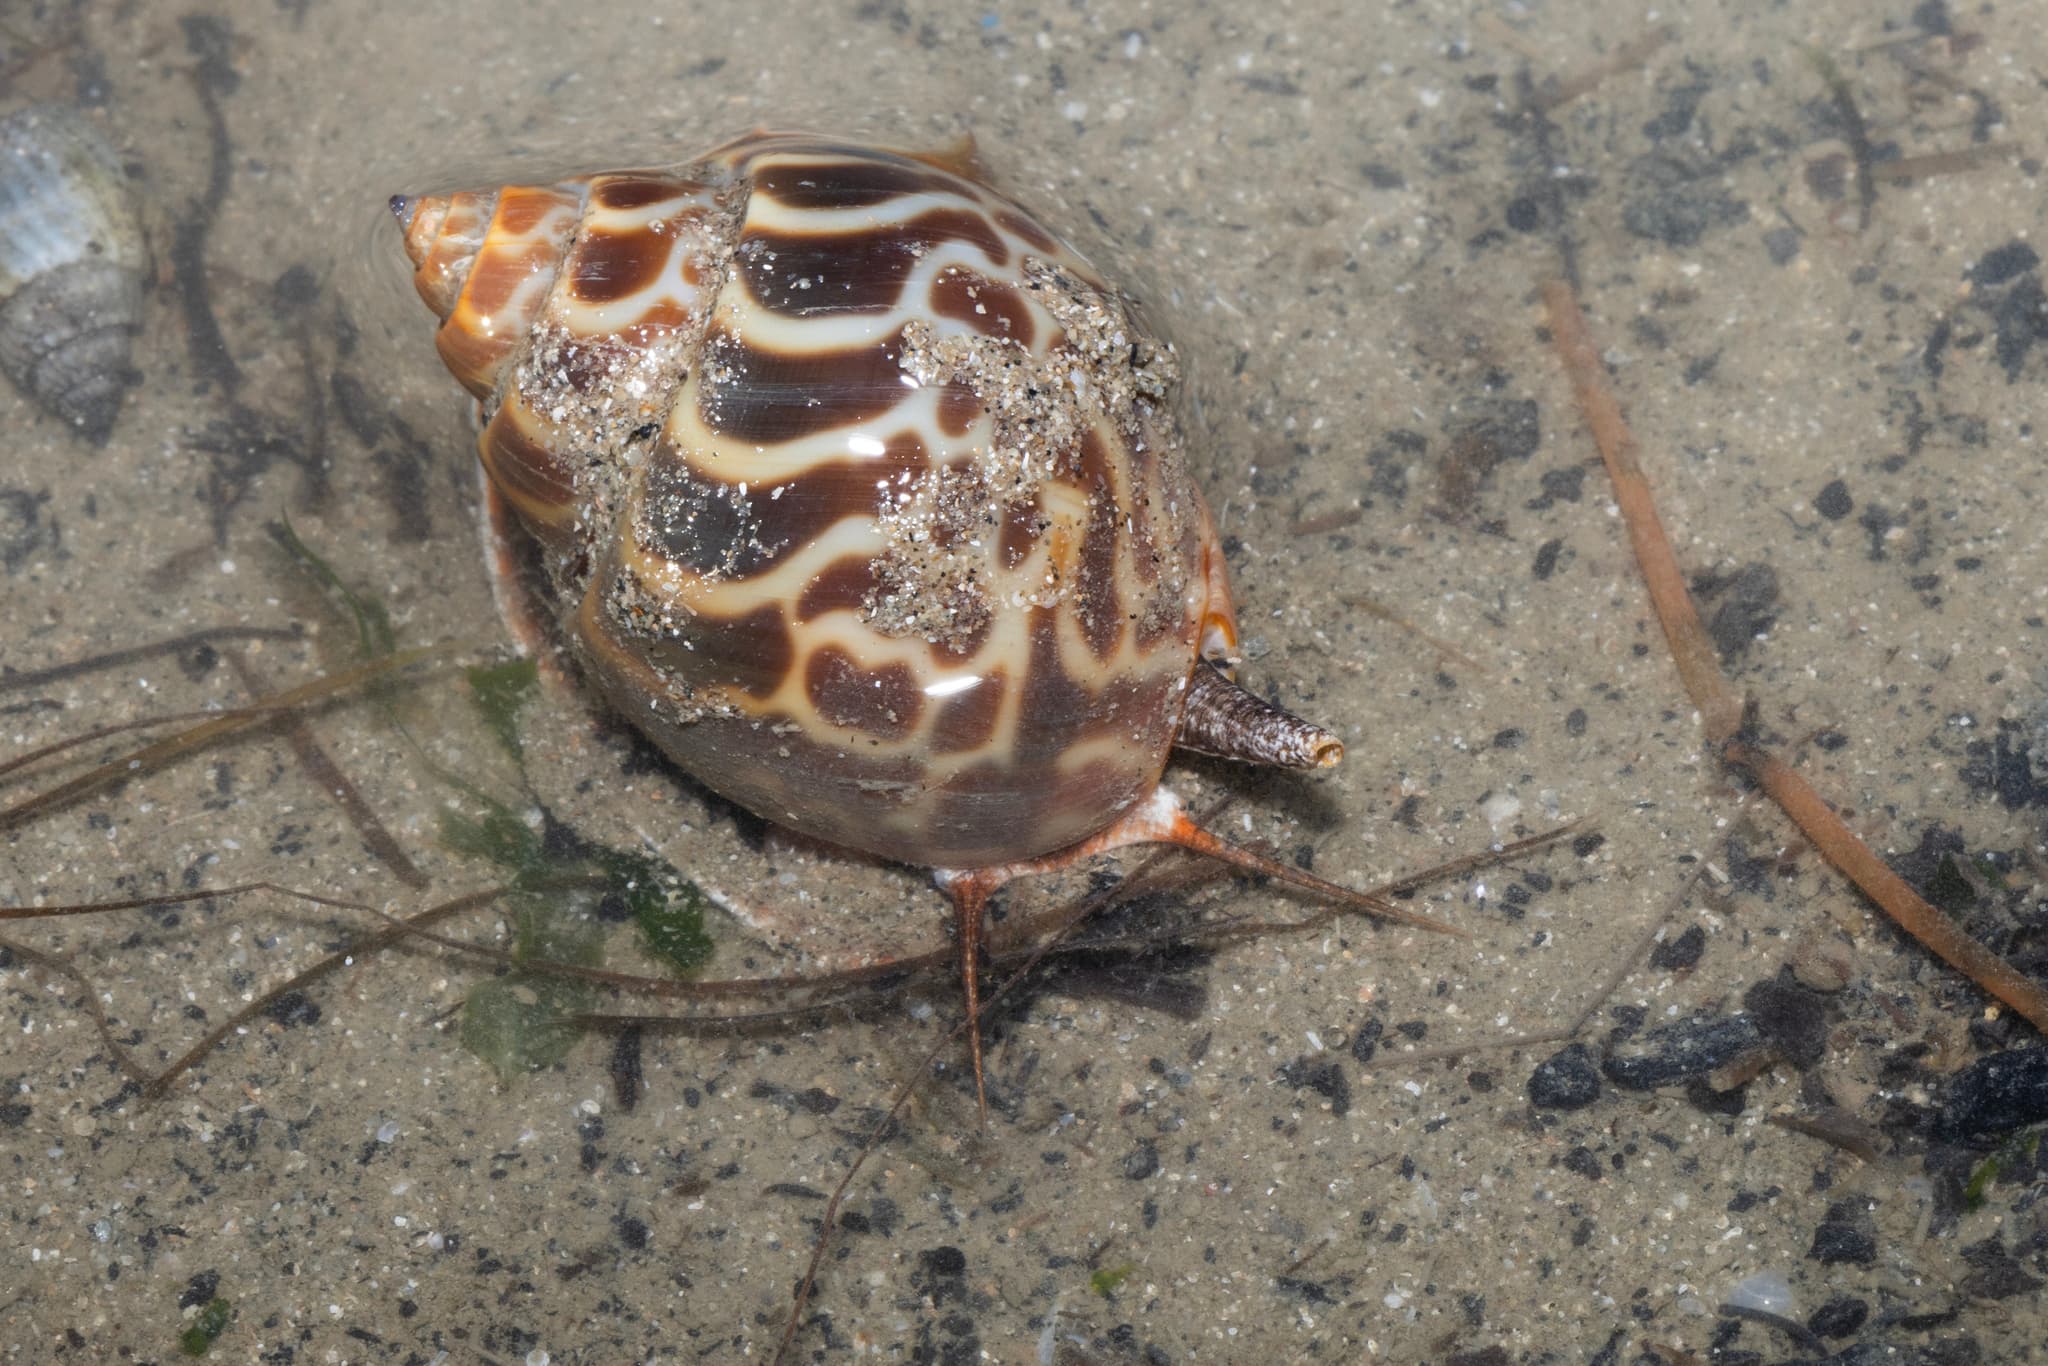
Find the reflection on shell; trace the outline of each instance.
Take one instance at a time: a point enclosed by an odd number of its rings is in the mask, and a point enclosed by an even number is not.
[[[141,226],[117,155],[98,131],[68,105],[36,105],[0,119],[0,368],[43,408],[78,429],[94,445],[104,444],[124,397],[138,379],[130,363],[133,339],[140,326],[146,253]]]

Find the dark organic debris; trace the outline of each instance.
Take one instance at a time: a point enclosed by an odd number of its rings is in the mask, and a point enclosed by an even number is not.
[[[1877,1247],[1875,1221],[1865,1200],[1853,1198],[1832,1203],[1815,1231],[1808,1257],[1828,1266],[1846,1263],[1869,1266],[1876,1261]]]
[[[1807,1319],[1808,1329],[1822,1337],[1842,1338],[1851,1336],[1861,1329],[1869,1314],[1869,1303],[1855,1296],[1839,1295],[1832,1298],[1815,1310]]]
[[[2002,285],[2038,266],[2040,259],[2035,250],[2023,241],[2015,240],[1983,254],[1964,274],[1972,285],[1982,287]]]
[[[1692,584],[1692,592],[1711,612],[1707,630],[1724,661],[1733,661],[1774,624],[1780,588],[1775,570],[1765,563],[1746,564],[1729,573],[1696,576]]]
[[[1854,501],[1847,488],[1845,481],[1836,478],[1825,485],[1815,497],[1813,506],[1820,515],[1832,521],[1838,521],[1848,516],[1854,507]]]
[[[1438,466],[1438,497],[1445,507],[1458,514],[1470,511],[1480,491],[1502,463],[1527,461],[1541,445],[1540,411],[1536,400],[1507,398],[1493,394],[1484,394],[1460,402],[1446,432],[1446,442]]]
[[[1600,1073],[1587,1046],[1581,1043],[1573,1043],[1545,1060],[1534,1069],[1526,1086],[1530,1100],[1537,1108],[1571,1110],[1585,1107],[1598,1099],[1601,1088]]]
[[[2005,809],[2015,811],[2034,805],[2048,805],[2048,757],[2036,762],[2032,740],[2021,723],[2000,718],[1997,731],[1990,740],[1973,740],[1966,746],[1969,759],[1958,774],[1973,792],[1993,794]]]
[[[1820,1062],[1826,1050],[1829,1022],[1828,1009],[1821,996],[1781,976],[1754,984],[1744,995],[1743,1004],[1769,1042],[1790,1065],[1804,1070]]]
[[[1637,158],[1626,171],[1627,192],[1623,210],[1623,223],[1632,234],[1676,247],[1694,247],[1708,231],[1745,222],[1750,217],[1748,204],[1731,196],[1722,183],[1722,168],[1716,165],[1701,165],[1686,157],[1660,152]]]
[[[1279,1070],[1280,1079],[1291,1087],[1308,1089],[1327,1100],[1333,1116],[1342,1117],[1348,1113],[1351,1097],[1348,1079],[1341,1064],[1327,1057],[1305,1056],[1281,1066]]]
[[[1962,1258],[1973,1270],[1958,1284],[1958,1289],[1973,1298],[1999,1300],[2036,1292],[2042,1288],[2043,1281],[2027,1272],[1996,1236],[1962,1249]]]
[[[1651,1030],[1641,1037],[1639,1050],[1626,1055],[1608,1054],[1601,1069],[1614,1084],[1630,1089],[1648,1089],[1687,1081],[1707,1073],[1766,1043],[1764,1033],[1754,1015],[1744,1012],[1718,1017],[1698,1017]]]
[[[1363,1021],[1353,1035],[1349,1046],[1352,1058],[1363,1067],[1372,1061],[1385,1028],[1383,1023],[1378,1017],[1370,1017]]]
[[[1951,1079],[1936,1115],[1935,1132],[1949,1142],[1979,1135],[1998,1134],[2048,1119],[2048,1045],[2010,1049],[1969,1064]]]
[[[1658,943],[1652,951],[1650,960],[1652,967],[1669,971],[1687,970],[1696,966],[1704,952],[1706,937],[1703,927],[1694,924],[1672,940]]]

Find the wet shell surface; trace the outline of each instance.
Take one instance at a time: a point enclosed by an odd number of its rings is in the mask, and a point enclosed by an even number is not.
[[[1027,211],[985,183],[969,154],[922,157],[808,135],[751,134],[684,167],[392,201],[448,367],[481,402],[480,456],[492,484],[542,546],[563,631],[610,702],[694,777],[760,815],[808,835],[925,867],[980,868],[1059,851],[1107,827],[1153,792],[1174,743],[1230,752],[1188,729],[1258,703],[1203,661],[1227,654],[1236,633],[1216,537],[1188,467],[1175,407],[1176,359],[1128,299]],[[1335,762],[1335,739],[1312,731],[1308,764]]]
[[[96,446],[107,440],[125,396],[138,378],[131,365],[132,343],[140,327],[147,252],[141,225],[120,160],[105,138],[77,111],[64,105],[35,105],[0,119],[0,369],[47,411],[73,426]]]

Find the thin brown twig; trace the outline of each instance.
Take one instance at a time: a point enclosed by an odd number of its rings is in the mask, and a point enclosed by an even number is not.
[[[1330,1246],[1333,1240],[1326,1236],[1296,1258],[1276,1275],[1283,1278],[1294,1275]]]
[[[1440,653],[1477,672],[1483,672],[1482,666],[1449,644],[1425,632],[1408,620],[1370,595],[1362,594],[1341,594],[1338,599],[1343,605],[1359,609],[1376,618],[1411,634]]]
[[[1362,508],[1354,506],[1325,512],[1312,516],[1298,519],[1290,524],[1287,529],[1288,535],[1303,536],[1329,533],[1347,528],[1360,522],[1363,516]]]
[[[1872,168],[1873,177],[1883,183],[1901,183],[1976,170],[1998,162],[2012,160],[2024,154],[2024,146],[2014,142],[2002,142],[1900,158],[1875,164]]]
[[[1878,1145],[1880,1136],[1877,1130],[1839,1107],[1831,1106],[1816,1114],[1774,1114],[1766,1117],[1766,1122],[1776,1127],[1818,1139],[1855,1156],[1868,1164],[1876,1164],[1883,1157]]]
[[[245,707],[204,709],[159,715],[103,726],[38,747],[0,764],[0,778],[73,749],[122,734],[174,724],[187,724],[253,714],[257,711],[277,711],[276,707],[264,708]]]
[[[0,693],[21,691],[93,673],[219,641],[257,640],[296,641],[305,638],[299,627],[222,626],[204,629],[140,645],[106,652],[42,669],[0,674]]]
[[[225,898],[265,891],[337,909],[375,912],[375,908],[363,903],[316,894],[265,880],[259,880],[225,886],[115,900],[45,906],[0,907],[0,920],[27,920],[89,915],[136,909],[158,909],[216,898]]]
[[[1617,46],[1610,54],[1575,73],[1558,81],[1555,86],[1540,93],[1538,107],[1545,112],[1555,110],[1584,96],[1612,77],[1642,66],[1661,48],[1676,36],[1675,27],[1664,25],[1650,30]]]
[[[1907,933],[2030,1021],[2037,1029],[2048,1033],[2048,992],[1976,940],[1915,892],[1859,839],[1804,779],[1744,732],[1744,705],[1722,674],[1660,520],[1638,460],[1638,447],[1621,414],[1573,290],[1561,281],[1552,281],[1543,290],[1556,348],[1574,385],[1581,410],[1602,453],[1646,583],[1687,692],[1702,715],[1707,740],[1727,764],[1747,771],[1780,806],[1828,861],[1848,877]]]
[[[145,1085],[150,1079],[151,1073],[137,1061],[116,1036],[94,983],[84,971],[66,959],[11,939],[0,938],[0,948],[27,962],[69,978],[82,989],[81,1003],[94,1023],[104,1046],[113,1058],[118,1069],[137,1085]]]

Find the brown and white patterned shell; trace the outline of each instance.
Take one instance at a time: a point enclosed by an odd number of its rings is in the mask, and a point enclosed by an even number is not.
[[[1220,556],[1171,405],[1176,360],[1126,298],[1028,212],[979,180],[966,156],[926,158],[806,135],[753,134],[680,169],[592,175],[555,184],[394,200],[422,297],[443,319],[437,342],[448,367],[482,403],[481,456],[492,483],[542,545],[565,631],[610,702],[693,776],[762,816],[819,838],[924,866],[974,868],[1042,855],[1090,837],[1153,790],[1175,740],[1200,659],[1226,653],[1236,634]]]

